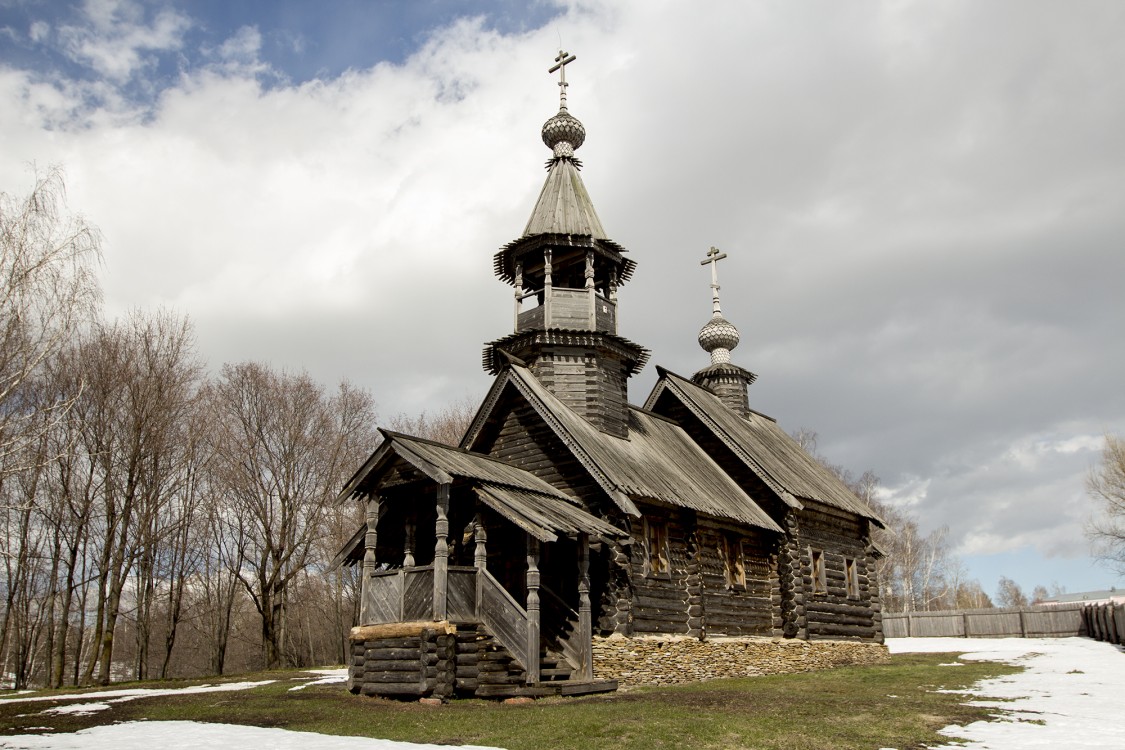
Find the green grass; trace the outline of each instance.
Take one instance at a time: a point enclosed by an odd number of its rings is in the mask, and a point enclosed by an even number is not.
[[[970,662],[955,669],[939,666],[952,658],[947,654],[896,655],[886,664],[800,674],[723,680],[666,688],[643,688],[584,698],[548,698],[529,705],[509,705],[466,699],[440,706],[352,696],[340,685],[313,686],[290,693],[297,671],[240,675],[237,680],[277,679],[275,683],[248,691],[146,698],[120,704],[90,717],[39,715],[48,703],[0,704],[0,738],[33,727],[51,726],[55,731],[72,731],[89,726],[134,720],[188,720],[242,724],[440,744],[481,744],[517,750],[606,747],[624,750],[656,750],[660,748],[755,748],[783,750],[919,748],[949,740],[935,733],[941,727],[989,718],[991,710],[962,705],[960,695],[934,692],[937,688],[962,689],[981,679],[1016,672],[1020,669],[996,663]],[[203,681],[136,684],[140,687],[171,687]]]

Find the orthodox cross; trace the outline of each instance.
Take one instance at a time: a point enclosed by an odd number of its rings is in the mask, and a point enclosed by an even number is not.
[[[717,261],[727,258],[727,254],[723,253],[713,245],[707,253],[707,257],[699,263],[703,265],[711,264],[713,312],[716,315],[720,314],[719,291],[720,287],[717,280]]]
[[[576,61],[576,56],[568,53],[560,49],[559,55],[555,59],[556,64],[549,69],[549,73],[553,73],[558,70],[560,74],[560,80],[558,84],[560,88],[560,109],[566,110],[566,91],[568,84],[565,78],[565,66],[570,63]]]

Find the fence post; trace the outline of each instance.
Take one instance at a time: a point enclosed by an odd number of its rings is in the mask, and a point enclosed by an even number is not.
[[[968,613],[963,611],[962,615],[963,629],[963,637],[967,638],[970,637]]]
[[[907,634],[906,632],[907,637],[912,637],[912,628],[913,616],[907,612],[906,618],[906,622],[907,628],[906,627]]]
[[[1020,638],[1027,638],[1025,618],[1025,613],[1023,609],[1020,609],[1018,613],[1019,617],[1020,627]]]

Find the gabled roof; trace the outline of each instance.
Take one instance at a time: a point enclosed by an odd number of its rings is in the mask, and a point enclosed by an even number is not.
[[[669,392],[698,418],[702,423],[790,506],[800,508],[802,500],[811,500],[873,520],[882,527],[883,520],[853,493],[843,482],[814,459],[772,419],[752,411],[746,419],[730,409],[713,393],[674,373],[658,367],[660,378],[646,402],[647,407],[653,407],[662,393]]]
[[[524,237],[548,233],[592,236],[596,239],[609,239],[595,210],[591,199],[581,179],[577,166],[572,159],[556,159],[552,164],[546,180],[523,234]]]
[[[455,479],[469,480],[477,497],[502,516],[543,542],[553,542],[561,535],[585,533],[607,540],[623,539],[629,534],[586,512],[571,498],[529,472],[489,456],[382,429],[384,440],[364,465],[349,481],[337,499],[342,501],[354,495],[366,485],[377,482],[381,473],[400,458],[437,483],[453,483]],[[355,559],[356,549],[362,545],[364,528],[361,528],[337,555],[332,565]]]
[[[569,536],[579,533],[588,533],[603,539],[614,540],[626,538],[627,534],[616,527],[589,514],[571,503],[517,489],[484,483],[475,488],[476,495],[485,504],[542,542],[553,542],[561,535]]]
[[[517,390],[622,511],[633,516],[641,515],[634,501],[646,499],[686,508],[717,517],[731,519],[780,533],[780,528],[679,426],[667,419],[632,406],[628,416],[629,438],[619,438],[600,431],[547,390],[528,369],[513,363],[501,373],[466,436],[466,444],[470,444],[479,433],[501,391],[509,384]]]
[[[336,501],[342,501],[356,493],[369,477],[375,476],[396,457],[404,460],[436,483],[451,483],[455,477],[477,480],[504,487],[519,489],[572,502],[571,498],[536,476],[510,464],[486,455],[387,430],[379,429],[385,440],[345,485]]]

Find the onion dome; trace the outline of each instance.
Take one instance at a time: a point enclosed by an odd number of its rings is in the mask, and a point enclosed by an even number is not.
[[[572,157],[575,151],[583,144],[585,137],[585,129],[581,122],[567,111],[564,107],[554,116],[545,122],[542,128],[542,139],[545,145],[552,150],[555,157],[560,158]]]
[[[699,332],[698,341],[701,347],[710,354],[712,364],[730,363],[730,351],[738,345],[740,338],[737,328],[716,312],[711,319]]]

